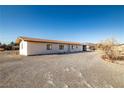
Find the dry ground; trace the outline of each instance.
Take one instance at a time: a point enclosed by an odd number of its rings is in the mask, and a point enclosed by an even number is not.
[[[124,65],[115,64],[111,63],[105,62],[102,60],[97,52],[88,52],[84,53],[80,53],[68,54],[56,55],[58,54],[52,55],[45,55],[33,56],[23,57],[25,56],[12,55],[0,54],[0,87],[124,87]]]

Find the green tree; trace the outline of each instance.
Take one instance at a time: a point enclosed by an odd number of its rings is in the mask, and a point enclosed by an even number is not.
[[[14,41],[10,42],[10,44],[8,45],[13,46],[16,44],[13,42]]]

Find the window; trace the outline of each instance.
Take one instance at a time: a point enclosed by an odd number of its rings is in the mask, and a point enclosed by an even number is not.
[[[59,45],[59,49],[62,50],[64,49],[64,45]]]
[[[71,48],[74,49],[74,47],[75,46],[71,45]]]
[[[52,44],[47,44],[47,50],[52,50]]]

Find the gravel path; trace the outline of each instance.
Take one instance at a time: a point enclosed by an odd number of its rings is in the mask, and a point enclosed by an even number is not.
[[[66,88],[71,87],[102,87],[124,87],[124,65],[115,64],[111,63],[105,62],[101,59],[98,53],[94,52],[89,52],[85,53],[76,53],[72,54],[52,55],[47,55],[31,56],[25,57],[15,56],[9,55],[11,56],[0,55],[0,87],[61,87],[59,88],[64,87]]]

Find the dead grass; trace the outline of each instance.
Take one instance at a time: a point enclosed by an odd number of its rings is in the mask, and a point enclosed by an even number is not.
[[[0,63],[9,62],[14,61],[18,61],[22,59],[22,58],[18,53],[18,51],[3,51],[5,52],[0,52]]]
[[[97,49],[101,50],[102,52],[103,50],[104,55],[103,53],[102,57],[104,60],[108,60],[108,61],[113,63],[118,60],[124,60],[124,56],[122,55],[121,54],[121,53],[118,48],[118,44],[116,40],[114,39],[105,39],[107,40],[103,41],[97,45]]]

